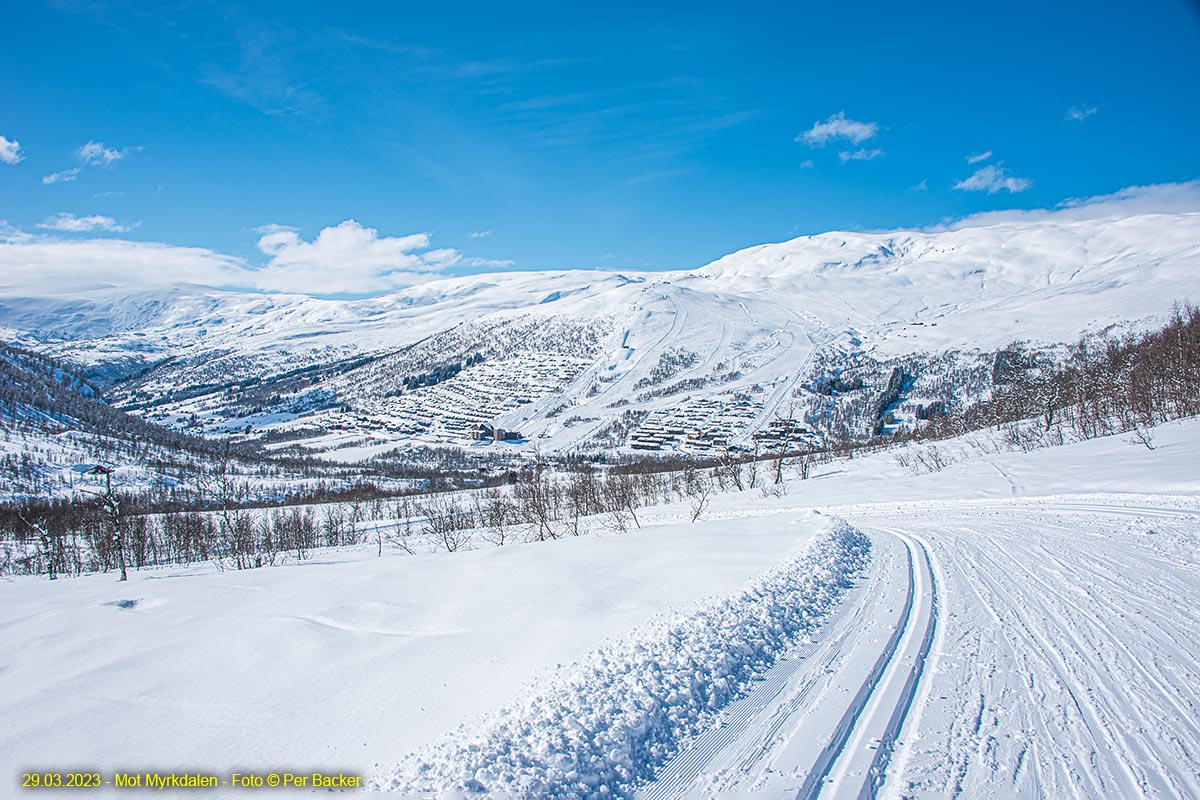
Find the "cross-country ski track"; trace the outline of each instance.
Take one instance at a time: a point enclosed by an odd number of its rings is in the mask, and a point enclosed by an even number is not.
[[[934,473],[912,473],[886,452],[825,464],[773,494],[756,486],[716,494],[697,520],[688,501],[639,508],[640,530],[594,529],[591,535],[446,552],[378,555],[374,548],[330,550],[303,562],[239,571],[184,565],[53,581],[24,576],[0,581],[0,746],[14,766],[51,769],[65,758],[105,771],[229,765],[265,773],[294,762],[365,777],[364,795],[465,800],[473,797],[514,798],[1200,798],[1200,449],[1200,419],[1156,427],[1153,449],[1117,436],[1028,452],[1000,452],[987,441],[945,444],[955,462]],[[129,795],[111,785],[94,791],[97,799]],[[226,785],[210,796],[240,798],[246,793]]]
[[[916,507],[829,509],[872,538],[872,567],[818,633],[766,672],[751,693],[724,708],[718,724],[689,743],[637,796],[649,800],[678,797],[828,798],[833,797],[1200,797],[1200,616],[1186,598],[1196,597],[1200,515],[1173,498],[1142,506],[1126,506],[1114,495],[1111,503],[1054,499]]]
[[[873,567],[819,635],[770,669],[752,692],[726,709],[719,726],[708,731],[676,758],[640,796],[649,799],[685,796],[815,797],[822,793],[872,797],[886,768],[891,747],[910,707],[930,650],[936,623],[936,589],[924,544],[900,531],[871,532],[875,551]]]

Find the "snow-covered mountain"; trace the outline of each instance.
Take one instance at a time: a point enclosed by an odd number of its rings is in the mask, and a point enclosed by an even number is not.
[[[293,295],[251,295],[189,285],[140,294],[114,288],[49,297],[0,297],[0,326],[9,336],[85,365],[92,377],[109,383],[112,401],[167,424],[216,432],[281,432],[352,461],[408,443],[470,444],[483,422],[537,440],[547,449],[617,447],[701,452],[751,440],[806,398],[813,377],[920,354],[929,359],[960,351],[958,367],[970,368],[971,352],[993,350],[1017,339],[1049,345],[1073,341],[1082,333],[1161,319],[1175,302],[1200,299],[1200,213],[1176,213],[1101,219],[1042,218],[932,232],[830,233],[742,250],[694,271],[623,274],[595,271],[511,272],[440,280],[372,299],[336,301]]]

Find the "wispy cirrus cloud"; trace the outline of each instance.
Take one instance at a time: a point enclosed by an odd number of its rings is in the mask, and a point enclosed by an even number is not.
[[[294,226],[272,223],[267,223],[251,229],[252,232],[262,234],[272,234],[282,232],[294,232],[300,230]]]
[[[43,184],[51,184],[74,181],[77,177],[81,170],[80,168],[69,168],[43,176],[41,180]]]
[[[847,140],[853,144],[858,145],[877,136],[879,125],[874,122],[865,122],[849,119],[843,111],[830,116],[823,121],[816,121],[811,128],[797,136],[796,141],[804,143],[811,147],[823,147],[831,140]]]
[[[15,165],[24,159],[21,149],[19,141],[15,140],[11,140],[0,134],[0,161],[6,164]]]
[[[475,231],[469,232],[467,235],[468,239],[479,239],[486,238],[492,235],[492,229],[486,229],[488,230]]]
[[[41,180],[44,185],[48,185],[76,181],[84,167],[97,167],[111,169],[118,163],[132,154],[141,150],[142,146],[134,146],[117,149],[110,147],[102,142],[94,140],[90,140],[75,151],[75,157],[84,166],[64,169],[43,176]]]
[[[1077,104],[1070,107],[1067,112],[1064,119],[1070,121],[1083,121],[1097,113],[1100,107],[1083,104]]]
[[[76,156],[80,162],[88,166],[94,166],[110,168],[126,158],[133,153],[141,150],[142,146],[135,146],[118,149],[109,147],[102,142],[93,140],[89,140],[86,144],[80,147],[76,152]]]
[[[47,218],[37,225],[39,228],[72,233],[78,233],[99,231],[118,232],[128,232],[141,223],[134,223],[130,225],[119,223],[112,217],[101,215],[94,215],[78,216],[66,212],[62,212]]]
[[[991,158],[992,154],[992,150],[987,150],[979,153],[970,154],[965,157],[966,162],[971,165],[985,161]]]
[[[977,170],[969,177],[954,184],[953,189],[963,191],[985,191],[989,194],[994,194],[1002,190],[1014,193],[1025,191],[1032,186],[1032,181],[1027,178],[1013,176],[1010,171],[1003,166],[1003,161],[983,167]]]
[[[871,160],[884,156],[885,152],[879,148],[869,149],[861,148],[854,151],[839,151],[838,156],[842,163],[846,163],[850,161]]]

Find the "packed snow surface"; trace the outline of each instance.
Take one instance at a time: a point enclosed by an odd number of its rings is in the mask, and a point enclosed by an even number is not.
[[[749,491],[718,496],[695,525],[684,505],[643,510],[641,531],[436,555],[331,553],[301,564],[238,573],[202,567],[142,571],[122,585],[111,574],[69,580],[15,579],[0,583],[0,742],[9,771],[50,768],[346,771],[374,778],[376,789],[434,789],[461,796],[484,789],[535,797],[602,796],[687,797],[1200,797],[1200,621],[1190,601],[1200,590],[1200,421],[1189,420],[1152,429],[1153,451],[1125,435],[1025,453],[1002,452],[983,434],[945,443],[941,471],[917,474],[888,452],[822,465],[778,498]]]

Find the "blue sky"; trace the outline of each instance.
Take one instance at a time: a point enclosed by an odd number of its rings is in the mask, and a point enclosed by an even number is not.
[[[368,293],[437,274],[500,268],[677,268],[698,266],[744,246],[830,230],[927,226],[991,209],[1037,208],[1133,186],[1194,180],[1200,175],[1200,11],[1194,3],[855,3],[501,4],[248,3],[222,9],[206,3],[62,2],[10,7],[0,44],[0,214],[10,244],[107,240],[111,254],[133,242],[201,249],[235,267],[267,267],[283,282]]]

